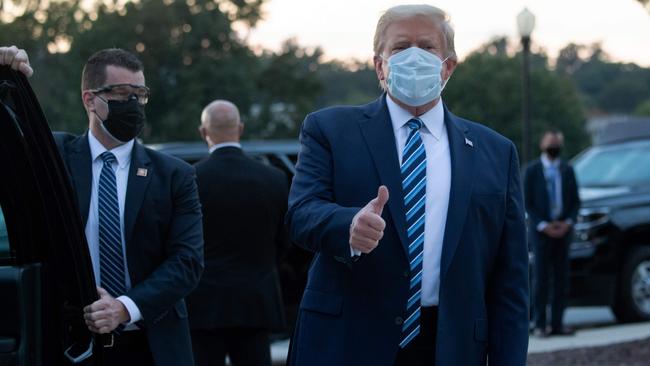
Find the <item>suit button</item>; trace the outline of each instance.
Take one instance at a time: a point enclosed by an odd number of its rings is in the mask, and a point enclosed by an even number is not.
[[[395,324],[398,325],[402,325],[404,321],[402,317],[396,317],[395,320]]]
[[[403,275],[404,278],[409,278],[410,276],[410,272],[407,268],[407,270],[404,270]]]

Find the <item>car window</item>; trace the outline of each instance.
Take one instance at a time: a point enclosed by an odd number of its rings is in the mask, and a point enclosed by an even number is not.
[[[7,229],[4,217],[4,212],[3,214],[2,209],[0,206],[0,259],[4,259],[9,257],[9,252],[10,254],[8,235]]]
[[[593,147],[581,155],[574,163],[577,179],[581,187],[603,187],[630,186],[650,183],[650,141],[643,141],[614,145]]]

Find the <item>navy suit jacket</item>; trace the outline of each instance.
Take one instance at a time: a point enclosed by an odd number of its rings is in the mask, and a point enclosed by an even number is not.
[[[131,298],[139,308],[144,319],[138,324],[146,333],[156,366],[193,365],[193,360],[186,305],[183,299],[198,284],[203,268],[203,241],[201,213],[193,167],[178,159],[148,149],[136,142],[133,147],[127,187],[124,214],[124,234],[128,266],[132,287],[125,295]],[[87,221],[91,194],[92,176],[92,163],[87,134],[77,137],[69,134],[55,133],[55,140],[65,163],[74,188],[84,227]],[[146,175],[137,173],[140,168],[146,169]]]
[[[539,235],[537,227],[541,221],[552,222],[551,215],[550,200],[544,172],[544,167],[541,159],[537,159],[529,164],[525,169],[524,178],[525,205],[529,218],[529,232],[537,234],[532,236],[533,241]],[[559,168],[561,177],[562,195],[562,211],[557,219],[562,221],[571,219],[575,224],[581,203],[574,171],[572,167],[561,160]],[[569,236],[571,232],[566,234]]]
[[[291,238],[299,245],[315,253],[301,305],[289,355],[289,365],[392,365],[397,354],[409,285],[409,265],[401,178],[394,134],[384,96],[364,106],[330,108],[307,115],[301,131],[301,149],[290,196],[287,218]],[[448,133],[452,166],[450,198],[441,262],[441,278],[437,345],[437,366],[485,365],[487,358],[492,365],[525,365],[528,340],[528,258],[525,234],[524,211],[516,149],[510,141],[481,125],[456,117],[445,109],[445,123]],[[377,188],[382,184],[388,187],[390,198],[382,214],[387,224],[384,236],[375,250],[356,261],[350,260],[349,229],[353,216],[377,194]]]

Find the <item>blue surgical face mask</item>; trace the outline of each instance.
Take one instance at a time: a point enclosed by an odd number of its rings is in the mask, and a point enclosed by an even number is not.
[[[443,83],[441,79],[442,64],[448,59],[442,60],[434,54],[417,47],[411,47],[393,55],[388,58],[389,73],[386,82],[389,93],[395,98],[407,105],[415,107],[429,103],[439,97],[446,81]]]

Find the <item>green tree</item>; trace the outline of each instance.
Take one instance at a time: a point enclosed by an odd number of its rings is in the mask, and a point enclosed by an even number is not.
[[[311,50],[300,47],[294,39],[286,40],[279,52],[267,52],[259,58],[261,64],[259,77],[257,79],[258,95],[250,114],[248,124],[253,127],[250,135],[256,138],[296,138],[301,123],[306,114],[314,110],[314,102],[322,89],[322,84],[318,76],[319,62],[322,52],[320,48]]]
[[[521,55],[510,55],[506,52],[491,52],[491,50],[506,48],[488,44],[471,54],[459,65],[444,92],[443,98],[454,113],[466,118],[484,123],[512,140],[521,149],[521,106],[522,102],[521,75]],[[567,141],[567,152],[570,157],[583,149],[589,142],[584,127],[584,115],[577,92],[570,81],[554,73],[547,64],[543,55],[535,55],[532,62],[530,83],[531,93],[531,141],[534,148],[545,129],[553,127],[563,131]]]
[[[631,114],[637,106],[650,95],[650,69],[640,67],[634,64],[619,63],[611,62],[608,55],[603,51],[599,43],[588,45],[582,45],[570,44],[561,50],[556,63],[556,70],[562,76],[570,78],[581,93],[583,102],[587,111],[591,114],[613,113],[620,114]]]
[[[201,108],[214,98],[227,98],[239,105],[244,115],[248,113],[258,91],[256,79],[259,74],[259,60],[233,30],[233,22],[239,22],[252,28],[260,18],[260,7],[264,0],[146,0],[125,3],[96,0],[90,8],[81,8],[80,1],[50,2],[48,7],[37,1],[26,1],[24,13],[3,26],[3,31],[0,35],[0,44],[17,44],[27,49],[36,71],[32,81],[53,129],[82,132],[87,124],[79,94],[81,68],[87,58],[94,52],[102,48],[119,47],[136,52],[144,62],[147,84],[152,88],[152,98],[147,108],[148,126],[143,136],[148,142],[175,139],[195,139]]]
[[[634,112],[634,115],[641,116],[650,117],[650,99],[646,99],[646,100],[638,105]]]
[[[375,99],[382,94],[373,65],[359,61],[355,61],[348,63],[344,63],[335,60],[322,64],[319,69],[318,73],[320,78],[323,82],[323,91],[316,101],[316,107],[322,108],[334,105],[339,105],[343,104],[356,105],[364,104]]]

